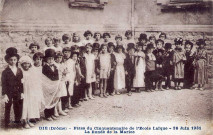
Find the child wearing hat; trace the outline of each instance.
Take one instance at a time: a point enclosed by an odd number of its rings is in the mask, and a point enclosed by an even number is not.
[[[68,114],[62,110],[62,105],[61,98],[66,97],[67,95],[67,91],[65,81],[67,73],[67,71],[63,62],[63,53],[59,51],[60,52],[56,52],[55,59],[55,64],[59,72],[59,82],[60,80],[59,87],[59,97],[60,97],[59,101],[56,106],[54,112],[54,116],[59,117],[59,115],[65,116]]]
[[[23,108],[22,114],[22,118],[24,121],[24,128],[28,128],[27,129],[34,126],[35,125],[28,120],[33,119],[40,118],[40,109],[41,105],[40,96],[40,90],[36,89],[38,88],[37,83],[34,83],[35,80],[38,79],[35,72],[34,71],[33,63],[32,59],[28,56],[22,56],[19,61],[21,65],[23,74],[23,79],[22,79],[24,91]]]
[[[81,46],[79,49],[79,55],[78,60],[79,58],[79,64],[81,72],[84,77],[82,78],[81,78],[79,86],[79,89],[80,99],[78,100],[83,101],[85,97],[85,92],[87,88],[86,79],[86,66],[84,54],[86,53],[86,48],[85,46]]]
[[[61,40],[57,37],[55,37],[54,39],[53,37],[53,42],[55,49],[56,52],[60,52],[58,51],[62,52],[62,47],[60,45]]]
[[[185,46],[185,51],[186,59],[184,67],[184,88],[189,89],[193,86],[194,76],[193,77],[194,73],[194,65],[193,65],[195,54],[192,50],[193,46],[193,43],[191,41],[187,40],[186,39]]]
[[[112,96],[114,96],[115,92],[114,91],[114,77],[116,65],[115,54],[114,50],[115,52],[115,45],[111,42],[109,42],[108,45],[108,49],[110,56],[111,68],[109,77],[107,81],[107,87],[106,92],[110,94]]]
[[[51,37],[47,37],[45,40],[45,45],[46,45],[43,49],[44,53],[47,49],[55,49],[55,47],[53,45],[53,39]]]
[[[173,56],[174,73],[174,80],[175,86],[175,90],[180,90],[183,88],[181,88],[180,84],[184,78],[184,65],[186,58],[184,51],[182,48],[183,40],[182,38],[177,38],[174,40],[175,44],[176,48],[175,48]]]
[[[42,72],[46,79],[46,82],[42,84],[49,86],[44,88],[43,90],[45,97],[45,111],[44,109],[45,118],[49,121],[57,120],[57,119],[54,115],[55,106],[58,101],[59,101],[59,97],[55,97],[59,91],[58,87],[59,79],[59,73],[54,61],[55,55],[55,51],[52,49],[48,49],[45,51],[45,55],[44,59],[46,63],[43,67],[42,70]],[[50,86],[51,86],[55,89],[50,89],[49,85]],[[54,87],[52,86],[57,85]],[[54,93],[56,94],[53,94]]]
[[[100,79],[100,97],[105,97],[106,99],[108,95],[106,94],[107,84],[107,79],[108,79],[110,75],[111,65],[111,58],[109,52],[108,54],[108,49],[107,44],[102,44],[100,50],[101,50],[99,56],[99,63]]]
[[[172,48],[172,44],[170,43],[166,43],[164,49],[165,47],[165,51],[163,55],[163,68],[164,76],[166,77],[165,80],[166,78],[165,83],[165,89],[168,90],[171,88],[171,80],[173,73],[173,62],[172,57],[173,59],[173,53],[174,53]]]
[[[71,38],[69,34],[64,34],[63,36],[62,34],[62,39],[63,43],[62,48],[69,47],[69,49],[72,45],[71,42]]]
[[[126,85],[125,82],[125,77],[124,62],[126,58],[125,54],[124,53],[124,49],[122,45],[118,45],[116,48],[116,53],[114,53],[115,57],[116,64],[114,76],[114,85],[115,93],[116,95],[120,95],[120,94],[119,90],[124,89]]]
[[[77,107],[81,106],[79,100],[80,102],[81,94],[81,81],[84,77],[81,72],[79,61],[78,56],[79,58],[79,52],[77,51],[73,51],[71,55],[72,60],[75,62],[76,75],[75,80],[74,89],[73,96],[71,102],[72,102],[72,106]]]
[[[126,84],[128,96],[131,96],[132,94],[131,89],[133,85],[133,80],[136,72],[135,69],[135,45],[134,43],[130,43],[126,46],[129,46],[127,47],[127,51],[128,53],[126,54],[126,58],[124,63],[126,78],[125,76],[126,80]]]
[[[146,53],[146,65],[145,80],[145,85],[147,92],[153,92],[154,87],[153,86],[153,82],[160,82],[165,78],[157,72],[156,71],[156,58],[154,54],[153,53],[154,48],[155,48],[153,44],[152,43],[148,43],[150,44],[147,44]]]
[[[8,63],[8,66],[3,70],[1,78],[2,86],[2,90],[3,102],[5,102],[4,123],[5,128],[8,128],[10,123],[10,115],[11,107],[13,104],[13,108],[15,117],[15,123],[21,123],[20,121],[22,113],[22,100],[24,96],[23,91],[23,86],[22,82],[23,74],[21,69],[17,67],[18,59],[19,61],[19,56],[17,53],[17,49],[13,47],[6,49],[5,61]]]
[[[143,46],[140,44],[138,44],[137,47],[137,51],[135,53],[135,73],[136,71],[133,82],[133,87],[136,88],[137,93],[138,92],[140,92],[140,88],[145,87],[145,83],[144,80],[145,76],[144,75],[146,67],[145,60],[145,55],[143,51],[141,50],[143,50]]]
[[[94,43],[99,43],[100,45],[103,44],[103,40],[102,35],[100,32],[95,32],[94,35]]]
[[[84,36],[85,38],[82,42],[84,46],[89,43],[92,44],[94,43],[94,39],[91,37],[93,37],[93,33],[89,30],[88,30],[84,32]]]
[[[204,90],[205,83],[206,85],[208,82],[207,65],[208,67],[208,56],[207,52],[205,48],[206,44],[204,39],[199,39],[196,43],[198,46],[198,48],[196,52],[194,64],[195,67],[194,78],[195,89]]]
[[[148,41],[147,36],[147,35],[143,33],[141,33],[138,39],[139,42],[137,43],[138,45],[141,44],[140,46],[143,46],[142,50],[144,53],[146,49],[147,39]]]
[[[32,42],[34,43],[31,43],[29,47],[30,53],[29,54],[30,58],[33,58],[33,56],[37,51],[38,53],[38,51],[40,48],[39,44],[36,42]]]
[[[161,75],[163,75],[163,58],[164,50],[163,45],[164,47],[164,41],[160,39],[159,38],[156,42],[156,48],[153,52],[154,56],[155,54],[156,60],[156,71]],[[156,90],[160,90],[163,91],[162,84],[162,82],[156,82]]]

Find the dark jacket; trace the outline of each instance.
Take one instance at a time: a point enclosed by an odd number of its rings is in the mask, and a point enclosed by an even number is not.
[[[127,53],[126,58],[124,61],[124,65],[125,71],[127,71],[129,76],[135,76],[135,71],[136,73],[135,68],[135,58],[136,57],[132,56],[133,57],[133,61],[131,58],[129,54],[128,55]]]
[[[54,72],[50,67],[50,66],[46,64],[46,65],[43,66],[42,71],[43,74],[53,81],[59,80],[59,75],[58,70],[54,64],[53,68],[54,66]]]
[[[112,53],[110,54],[111,58],[111,69],[113,69],[113,72],[115,70],[116,66],[116,59],[114,54]]]
[[[19,68],[17,68],[17,73],[15,76],[14,74],[10,68],[8,66],[2,73],[1,82],[2,80],[2,95],[5,95],[5,93],[8,97],[10,99],[14,97],[18,97],[20,100],[21,96],[21,93],[23,93],[23,85],[21,81],[22,77],[23,79],[23,74],[21,69]]]
[[[154,56],[155,54],[156,60],[156,64],[162,65],[163,63],[163,58],[164,50],[162,49],[157,49],[153,51]]]

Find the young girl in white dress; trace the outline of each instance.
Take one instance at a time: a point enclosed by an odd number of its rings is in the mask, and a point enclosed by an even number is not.
[[[28,56],[23,56],[20,58],[20,62],[22,69],[23,73],[23,77],[22,81],[24,89],[24,94],[23,107],[22,118],[24,121],[24,128],[27,128],[34,127],[34,124],[29,121],[31,119],[40,118],[40,113],[39,100],[37,92],[37,88],[36,83],[33,82],[37,79],[35,75],[32,59]]]
[[[108,48],[107,49],[107,44],[102,44],[100,49],[101,51],[99,55],[100,71],[100,97],[104,97],[107,98],[106,92],[107,84],[107,80],[109,77],[111,69],[111,57],[109,53],[107,52]]]
[[[60,91],[59,93],[59,97],[63,97],[67,96],[67,91],[65,81],[66,76],[67,72],[67,71],[65,67],[63,61],[62,63],[63,59],[63,53],[61,52],[56,52],[55,62],[56,62],[55,64],[58,69],[59,73],[59,81],[60,79],[59,87]],[[54,111],[54,115],[57,117],[59,117],[59,114],[63,116],[65,116],[68,114],[66,113],[62,110],[62,106],[61,99],[60,99],[56,106]]]
[[[95,68],[95,55],[91,53],[92,49],[92,44],[88,43],[87,45],[86,43],[86,53],[84,55],[85,59],[86,71],[86,83],[88,84],[88,88],[85,91],[85,99],[83,100],[87,101],[89,97],[89,99],[94,99],[94,97],[92,97],[92,82],[95,82],[96,81]]]
[[[34,67],[34,73],[36,74],[34,74],[36,78],[34,81],[35,86],[37,86],[37,90],[35,91],[38,93],[34,93],[37,95],[38,103],[40,111],[40,112],[43,111],[44,107],[45,109],[44,94],[43,96],[42,82],[42,61],[44,56],[43,53],[39,52],[38,52],[33,55]]]
[[[138,51],[137,49],[137,52],[135,52],[135,59],[136,57],[135,68],[136,72],[135,76],[133,80],[133,87],[135,87],[137,92],[140,92],[140,89],[138,88],[145,87],[145,81],[144,83],[145,76],[144,78],[145,68],[145,55],[143,51],[142,52],[143,47],[142,44],[139,44],[137,47]]]
[[[123,89],[125,88],[125,74],[124,65],[124,61],[126,57],[124,53],[124,49],[122,45],[118,45],[116,48],[116,52],[118,53],[115,53],[116,65],[114,77],[114,84],[115,94],[119,95],[120,93],[117,91]]]

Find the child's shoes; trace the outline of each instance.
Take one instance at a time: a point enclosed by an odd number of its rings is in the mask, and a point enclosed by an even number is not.
[[[67,108],[69,109],[73,109],[73,107],[71,105]]]
[[[50,117],[46,119],[48,120],[46,121],[52,121],[54,120]]]
[[[52,116],[53,121],[54,120],[58,120],[58,118],[54,116]]]
[[[102,98],[103,98],[103,94],[98,95]]]
[[[106,94],[102,95],[106,98],[108,98],[108,96]]]
[[[116,92],[116,95],[120,95],[120,92]]]
[[[62,111],[58,113],[63,116],[67,116],[67,113],[66,113]]]
[[[201,91],[205,91],[204,90],[202,87],[198,89]]]
[[[30,127],[27,122],[26,124],[25,122],[24,127],[26,129],[30,129]]]
[[[34,123],[28,122],[28,124],[30,127],[34,127],[36,125],[32,124]]]
[[[90,100],[94,100],[95,98],[91,96],[92,97],[89,97]]]
[[[70,111],[67,109],[65,109],[64,112],[67,113]]]

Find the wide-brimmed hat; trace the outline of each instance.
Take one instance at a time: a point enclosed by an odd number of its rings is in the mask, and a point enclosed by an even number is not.
[[[12,47],[8,48],[6,51],[5,60],[7,63],[10,58],[15,56],[15,58],[16,56],[19,61],[20,56],[16,53],[18,52],[16,48]]]
[[[48,49],[45,51],[45,55],[44,58],[53,57],[55,57],[56,54],[54,49]]]

